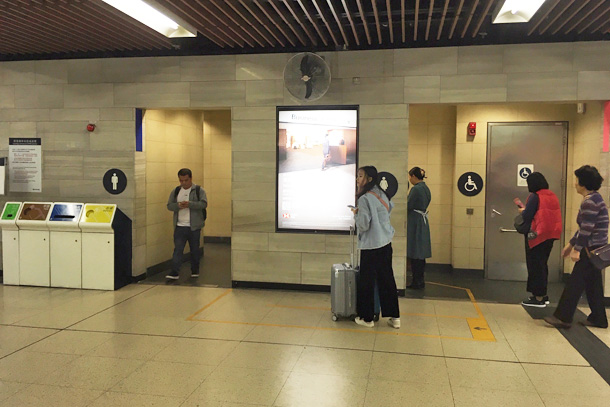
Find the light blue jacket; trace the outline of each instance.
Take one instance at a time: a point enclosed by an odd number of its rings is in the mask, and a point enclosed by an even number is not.
[[[389,211],[376,196],[371,193],[366,193],[357,200],[358,212],[354,215],[358,236],[358,248],[362,250],[367,250],[381,248],[392,242],[395,231],[390,222],[390,213],[394,206],[391,202],[379,187],[375,186],[371,191],[378,195],[388,206]]]

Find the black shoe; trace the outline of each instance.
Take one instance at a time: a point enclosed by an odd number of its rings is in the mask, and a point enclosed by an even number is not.
[[[380,314],[374,314],[374,316],[373,321],[375,322],[379,321],[380,316],[378,315]]]
[[[425,283],[421,283],[417,284],[413,283],[411,284],[406,286],[407,289],[417,289],[415,290],[424,289],[425,287]]]
[[[588,320],[584,320],[586,321],[579,321],[578,323],[583,326],[589,327],[593,327],[605,329],[608,328],[608,325],[599,325],[592,322]]]
[[[177,272],[173,271],[171,272],[164,277],[167,279],[178,280],[179,278],[179,274]]]
[[[199,277],[199,273],[191,273],[191,278],[197,278]]]
[[[548,317],[544,317],[544,321],[549,324],[557,328],[562,328],[567,329],[571,328],[571,323],[569,323],[562,321],[556,317],[554,316],[546,316]]]
[[[535,297],[531,297],[526,300],[522,301],[522,303],[521,303],[523,306],[536,307],[542,308],[546,307],[546,303],[544,299],[539,301]]]
[[[547,296],[543,296],[543,301],[544,301],[546,305],[549,305],[550,304],[549,297]],[[529,297],[530,301],[531,299],[535,299],[537,297],[533,296],[531,296]]]

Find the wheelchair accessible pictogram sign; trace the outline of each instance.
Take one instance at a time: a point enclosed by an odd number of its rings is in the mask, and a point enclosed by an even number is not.
[[[472,172],[466,172],[460,176],[457,183],[458,189],[463,195],[470,197],[475,196],[481,192],[483,188],[483,180],[479,174]]]
[[[534,172],[534,165],[532,164],[518,164],[517,173],[517,186],[527,186],[527,179],[532,172]]]

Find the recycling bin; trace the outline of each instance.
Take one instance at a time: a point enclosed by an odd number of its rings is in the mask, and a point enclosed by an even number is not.
[[[47,222],[47,226],[50,234],[50,275],[51,287],[82,288],[81,266],[82,250],[81,231],[79,227],[80,217],[84,203],[54,203],[51,209],[51,213]]]
[[[80,220],[79,225],[82,232],[82,288],[90,289],[113,290],[120,288],[131,281],[132,267],[132,221],[114,204],[85,204]]]
[[[7,202],[0,217],[0,226],[2,229],[2,234],[3,284],[8,285],[20,285],[19,277],[20,273],[19,266],[19,234],[16,222],[22,203],[18,202]]]
[[[19,228],[19,267],[20,271],[19,278],[19,285],[44,286],[50,286],[50,257],[49,231],[46,223],[50,214],[51,202],[24,202],[18,217],[16,223]]]

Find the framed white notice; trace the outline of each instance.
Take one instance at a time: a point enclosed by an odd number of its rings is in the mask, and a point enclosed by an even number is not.
[[[528,187],[527,186],[527,179],[532,172],[534,172],[534,165],[532,164],[518,164],[517,173],[517,186],[523,187],[522,186]]]
[[[41,186],[42,164],[41,138],[9,138],[9,190],[12,192],[42,192]]]

